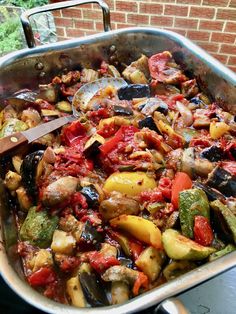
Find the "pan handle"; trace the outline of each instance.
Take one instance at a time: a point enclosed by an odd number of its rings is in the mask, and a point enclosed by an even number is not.
[[[156,314],[190,314],[190,312],[188,311],[180,300],[176,298],[167,298],[169,299],[165,300],[162,302],[155,308],[153,313]]]
[[[102,0],[72,0],[70,1],[60,2],[46,5],[41,7],[37,7],[26,11],[22,13],[21,17],[21,21],[25,36],[27,44],[29,48],[33,48],[36,46],[32,29],[29,19],[29,17],[35,14],[51,11],[67,8],[78,5],[93,3],[97,3],[101,8],[103,13],[103,19],[104,31],[109,31],[111,30],[110,19],[110,11],[108,5]]]

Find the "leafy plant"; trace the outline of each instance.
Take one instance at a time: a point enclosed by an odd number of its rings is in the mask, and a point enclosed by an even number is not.
[[[8,1],[4,1],[9,5],[13,5],[27,9],[33,8],[34,7],[41,6],[48,3],[48,1],[46,0],[26,0],[28,1],[20,0],[6,0]]]

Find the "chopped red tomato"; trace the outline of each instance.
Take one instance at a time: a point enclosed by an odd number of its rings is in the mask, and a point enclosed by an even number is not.
[[[213,232],[209,222],[207,218],[202,216],[195,216],[194,221],[194,240],[199,244],[205,246],[210,246],[214,238]]]
[[[150,203],[159,202],[163,202],[163,196],[161,191],[157,188],[154,188],[156,189],[141,192],[140,196],[140,200],[142,203],[146,202]]]
[[[56,281],[57,277],[53,269],[49,267],[43,267],[41,268],[32,274],[27,278],[30,285],[34,287],[40,286],[44,286],[55,281]]]
[[[97,110],[87,112],[87,117],[92,121],[97,124],[98,124],[101,119],[109,118],[110,116],[109,112],[107,108],[100,108]],[[102,135],[101,133],[100,135]]]
[[[108,66],[110,65],[103,60],[100,66],[100,70],[99,70],[102,75],[106,74],[108,71]]]
[[[95,251],[88,254],[89,261],[91,266],[99,273],[103,272],[111,266],[120,265],[120,262],[113,256],[106,256],[100,252]]]
[[[170,178],[166,177],[162,177],[159,181],[158,189],[159,189],[164,197],[165,198],[170,199],[171,197],[172,181]]]
[[[186,173],[182,172],[177,172],[174,179],[172,184],[171,201],[171,202],[176,210],[178,208],[179,194],[180,192],[184,190],[189,189],[192,187],[192,181],[191,179]]]
[[[117,132],[118,128],[114,123],[109,123],[111,124],[106,125],[101,129],[98,131],[97,132],[97,133],[105,138],[108,138],[112,136]]]
[[[148,288],[148,278],[144,273],[140,272],[139,273],[137,279],[135,281],[133,288],[133,293],[136,297],[137,294],[138,296],[139,290],[142,286],[146,289]]]

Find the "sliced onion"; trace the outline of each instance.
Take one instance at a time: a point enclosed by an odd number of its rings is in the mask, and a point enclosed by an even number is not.
[[[192,125],[193,121],[193,116],[191,110],[190,110],[184,105],[180,102],[178,101],[176,101],[176,107],[180,113],[182,117],[184,125],[187,126],[188,126]]]

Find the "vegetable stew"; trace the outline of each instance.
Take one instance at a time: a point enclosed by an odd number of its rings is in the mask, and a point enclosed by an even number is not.
[[[47,297],[59,302],[79,307],[102,306],[121,303],[177,277],[201,265],[235,250],[236,238],[236,118],[202,92],[195,78],[186,76],[168,50],[149,57],[144,55],[127,66],[120,64],[113,65],[103,61],[98,69],[83,69],[60,73],[45,85],[40,85],[38,91],[21,90],[5,101],[5,106],[0,115],[0,138],[18,131],[22,131],[58,117],[71,114],[74,105],[79,113],[77,120],[52,133],[46,135],[28,146],[1,160],[2,175],[15,217],[18,230],[18,252],[21,257],[26,280],[32,287]],[[120,82],[124,79],[124,85],[118,88],[116,84],[109,84],[109,77]],[[96,92],[91,95],[91,82],[93,87],[97,85]],[[82,86],[84,91],[83,97],[77,97]]]

